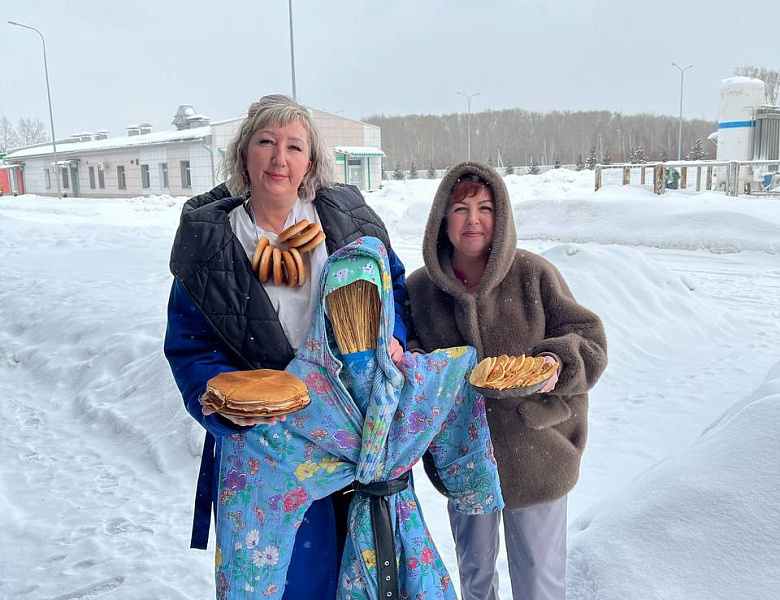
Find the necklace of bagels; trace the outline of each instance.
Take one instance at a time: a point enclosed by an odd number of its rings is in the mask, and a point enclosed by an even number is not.
[[[301,286],[306,283],[307,276],[302,254],[309,252],[324,242],[326,236],[318,223],[310,223],[307,219],[303,219],[282,231],[277,238],[277,243],[286,245],[286,249],[271,246],[269,238],[265,236],[260,237],[252,257],[252,267],[262,283],[271,282],[276,285],[285,284],[289,287]]]

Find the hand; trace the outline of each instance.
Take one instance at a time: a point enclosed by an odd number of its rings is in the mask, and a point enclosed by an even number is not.
[[[388,347],[388,351],[391,359],[394,364],[398,365],[402,359],[404,351],[398,340],[394,337],[393,337]]]
[[[286,414],[278,417],[262,418],[263,417],[252,418],[244,418],[221,414],[223,418],[237,425],[242,426],[267,425],[275,425],[279,421],[286,421]],[[216,413],[214,409],[204,406],[202,408],[203,414],[207,416]]]
[[[558,380],[558,368],[550,378],[548,379],[544,386],[540,389],[538,393],[548,393],[554,390]],[[555,359],[550,356],[544,356],[545,364],[549,364],[556,363]]]

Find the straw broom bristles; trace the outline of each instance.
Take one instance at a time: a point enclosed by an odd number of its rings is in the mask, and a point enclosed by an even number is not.
[[[378,335],[381,307],[377,287],[367,280],[359,280],[336,290],[327,295],[328,308],[338,347],[342,354],[352,353],[376,348]]]

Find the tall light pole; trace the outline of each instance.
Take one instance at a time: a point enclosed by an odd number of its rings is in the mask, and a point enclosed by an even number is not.
[[[467,98],[467,125],[468,131],[467,140],[467,158],[470,162],[471,158],[471,135],[470,116],[471,112],[470,107],[471,98],[479,95],[482,93],[476,93],[468,95],[460,92],[456,92],[456,94],[463,96]]]
[[[56,149],[56,138],[55,134],[49,82],[45,43],[43,34],[36,28],[8,20],[9,24],[34,31],[40,36],[43,46],[43,53],[47,93],[52,139],[55,166],[54,169],[54,176],[57,184],[58,198],[62,198],[60,179],[58,171],[59,167]]]
[[[682,126],[683,104],[683,94],[684,74],[686,70],[692,68],[694,65],[689,65],[683,68],[672,61],[671,65],[677,68],[680,72],[680,107],[679,114],[678,137],[678,160],[681,160],[681,152],[682,148],[681,139]]]
[[[294,48],[293,23],[292,4],[292,0],[288,0],[289,17],[290,27],[290,35],[291,57],[292,85],[292,91],[293,99],[297,101],[295,71]]]

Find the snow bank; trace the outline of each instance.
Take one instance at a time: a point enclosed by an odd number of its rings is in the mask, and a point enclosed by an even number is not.
[[[703,600],[745,598],[770,600],[777,597],[780,581],[777,559],[780,554],[780,508],[777,501],[777,483],[780,479],[780,436],[780,365],[778,361],[760,387],[729,410],[705,432],[696,444],[650,469],[620,493],[588,510],[570,526],[569,591],[570,600],[651,600],[668,599]]]
[[[696,340],[700,343],[714,332],[726,333],[733,331],[734,321],[721,306],[706,294],[700,291],[687,279],[631,247],[612,245],[600,246],[567,244],[546,250],[541,254],[560,270],[579,302],[599,314],[605,324],[611,350],[619,363],[622,358],[634,364],[641,357],[654,356],[668,353],[669,340],[674,338],[676,345],[683,346]],[[611,363],[621,369],[626,365]]]

